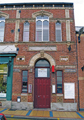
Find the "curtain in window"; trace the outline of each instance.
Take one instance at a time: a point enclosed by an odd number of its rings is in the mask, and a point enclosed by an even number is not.
[[[36,21],[36,41],[49,41],[49,18],[46,16],[37,16]]]
[[[24,24],[23,36],[23,40],[24,42],[28,42],[29,40],[29,24],[30,23],[26,22]]]
[[[5,22],[5,18],[3,17],[1,18],[0,19],[0,42],[3,42],[4,40],[4,34]]]
[[[56,40],[57,42],[61,42],[62,40],[62,36],[61,27],[61,23],[59,22],[57,22],[55,28],[56,26]]]

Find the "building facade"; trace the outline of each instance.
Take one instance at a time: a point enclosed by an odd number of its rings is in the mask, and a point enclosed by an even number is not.
[[[84,91],[83,93],[84,89],[84,52],[83,54],[84,46],[84,27],[80,26],[76,27],[76,32],[77,46],[78,60],[78,66],[77,64],[78,68],[78,83],[79,89],[78,87],[79,101],[79,107],[80,109],[78,110],[84,111]]]
[[[49,108],[52,110],[72,110],[74,111],[78,109],[78,90],[77,67],[77,61],[76,56],[77,58],[76,47],[75,27],[74,20],[74,10],[73,3],[22,3],[18,4],[0,4],[0,32],[3,34],[0,34],[0,64],[2,72],[0,73],[2,76],[2,80],[4,80],[4,75],[5,73],[4,68],[6,67],[7,71],[6,72],[6,81],[7,85],[6,92],[6,97],[3,96],[3,92],[4,90],[0,90],[2,95],[5,100],[5,105],[2,100],[2,106],[10,107],[14,109],[22,109],[45,108]]]

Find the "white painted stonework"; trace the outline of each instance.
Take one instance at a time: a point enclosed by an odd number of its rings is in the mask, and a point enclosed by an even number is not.
[[[70,20],[66,20],[66,39],[67,41],[71,41],[70,32]]]
[[[16,49],[15,45],[0,45],[0,53],[16,53],[17,55],[17,47]]]

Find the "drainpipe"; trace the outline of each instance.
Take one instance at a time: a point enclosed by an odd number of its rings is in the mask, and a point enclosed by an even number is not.
[[[80,110],[80,105],[79,92],[79,79],[78,66],[78,57],[77,44],[77,35],[76,37],[76,55],[77,67],[77,80],[78,92],[78,110]]]

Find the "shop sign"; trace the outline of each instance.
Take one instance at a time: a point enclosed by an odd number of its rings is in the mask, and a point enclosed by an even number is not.
[[[75,99],[75,83],[64,83],[64,99]]]
[[[38,68],[38,77],[47,77],[47,69],[45,68]]]
[[[6,93],[0,93],[0,97],[6,97]]]

